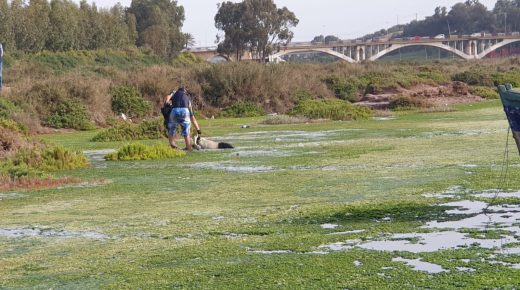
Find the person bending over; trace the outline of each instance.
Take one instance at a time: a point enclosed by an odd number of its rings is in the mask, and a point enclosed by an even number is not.
[[[184,138],[186,146],[186,150],[191,151],[192,149],[192,142],[190,136],[190,131],[191,123],[193,122],[198,134],[201,135],[201,131],[197,121],[193,113],[192,105],[185,86],[181,86],[176,92],[173,92],[166,96],[164,102],[166,103],[171,102],[173,108],[169,116],[168,129],[168,135],[169,143],[172,148],[178,148],[175,142],[176,132],[178,126],[181,126],[181,134]]]

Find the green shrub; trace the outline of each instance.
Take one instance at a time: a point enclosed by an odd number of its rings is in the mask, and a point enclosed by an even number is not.
[[[109,161],[123,161],[146,160],[152,160],[173,158],[182,157],[186,155],[186,153],[181,151],[172,149],[168,146],[164,145],[149,146],[138,143],[126,145],[114,153],[106,155],[105,159]]]
[[[0,96],[0,118],[8,118],[10,117],[12,113],[19,111],[19,110],[17,107],[17,106],[7,99]]]
[[[86,109],[83,105],[76,101],[71,101],[67,100],[59,103],[48,118],[46,122],[48,126],[55,128],[68,128],[80,130],[89,130],[94,128],[94,125],[91,123],[89,115]]]
[[[161,118],[152,120],[144,121],[138,124],[124,123],[105,130],[99,133],[93,137],[91,141],[98,142],[123,141],[139,140],[154,139],[159,139],[163,138],[165,133],[165,129]]]
[[[0,177],[9,178],[7,179],[13,180],[25,177],[34,178],[39,178],[45,176],[44,172],[75,169],[84,168],[89,167],[89,162],[85,156],[81,153],[60,147],[53,147],[51,148],[42,148],[24,149],[19,151],[13,156],[3,160],[0,163]]]
[[[499,97],[499,95],[496,89],[488,87],[479,86],[471,88],[471,91],[473,95],[479,96],[486,99],[498,99]]]
[[[131,87],[119,86],[121,87],[116,87],[111,90],[112,98],[112,111],[118,114],[124,113],[131,118],[137,117],[141,117],[145,115],[149,112],[151,108],[151,104],[143,98],[139,92],[135,88]]]
[[[299,103],[290,113],[292,115],[302,116],[313,119],[321,119],[344,120],[350,120],[367,119],[373,114],[372,110],[368,108],[354,105],[346,101],[338,100],[308,100]]]
[[[252,117],[261,116],[265,115],[265,111],[263,108],[252,102],[246,101],[242,102],[239,102],[224,110],[223,115],[225,117],[232,117],[236,118],[245,117]]]
[[[188,66],[189,65],[197,64],[206,63],[206,62],[203,58],[199,57],[194,54],[190,52],[184,52],[182,53],[174,59],[174,64],[180,64]]]
[[[14,121],[13,120],[4,118],[0,116],[0,127],[2,127],[15,132],[26,134],[28,133],[28,128],[25,126]]]
[[[458,81],[463,82],[469,85],[480,86],[493,86],[493,80],[491,76],[487,73],[480,71],[474,70],[470,70],[472,71],[465,71],[461,73],[454,74],[452,77],[452,81]]]
[[[329,89],[333,91],[335,96],[340,99],[352,102],[357,101],[358,97],[359,89],[359,84],[355,81],[353,79],[344,81],[341,80],[337,77],[333,76],[329,76],[323,80]]]
[[[394,110],[409,110],[415,108],[421,108],[428,107],[429,105],[426,101],[415,98],[405,96],[401,96],[395,98],[391,100],[389,105],[389,109]]]
[[[493,83],[492,85],[496,86],[504,84],[509,83],[513,85],[513,87],[520,87],[520,72],[518,71],[514,71],[512,72],[500,73],[494,74],[492,75],[493,79]]]
[[[304,90],[301,90],[301,89],[297,91],[295,95],[296,99],[299,101],[311,100],[314,99],[313,95],[310,93]]]

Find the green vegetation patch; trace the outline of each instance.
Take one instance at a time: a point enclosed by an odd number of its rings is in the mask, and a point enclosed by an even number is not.
[[[151,104],[142,97],[138,90],[132,87],[121,86],[112,88],[111,92],[112,96],[112,111],[118,114],[125,113],[129,118],[139,117],[143,116],[151,110]]]
[[[481,86],[477,86],[472,88],[471,91],[473,95],[479,96],[486,99],[497,99],[500,97],[496,88],[486,87]]]
[[[57,104],[57,105],[52,111],[51,115],[47,118],[47,125],[54,128],[68,128],[80,130],[90,130],[95,128],[95,127],[90,120],[89,114],[86,108],[79,101],[66,100]]]
[[[138,124],[126,123],[120,124],[113,127],[105,130],[99,133],[92,138],[92,141],[97,142],[124,141],[138,140],[155,139],[159,139],[164,137],[165,131],[164,125],[162,121],[163,120],[155,119],[153,120],[147,120],[142,122]]]
[[[290,114],[293,115],[306,117],[312,119],[350,120],[368,119],[373,113],[371,109],[365,107],[353,105],[347,101],[339,100],[304,100],[306,101],[299,102]]]
[[[223,116],[226,117],[232,117],[236,118],[245,117],[254,117],[261,116],[265,115],[265,110],[254,102],[246,101],[242,102],[239,102],[235,104],[234,104],[223,111]]]
[[[116,152],[105,156],[105,159],[109,161],[124,161],[143,160],[147,160],[168,159],[182,157],[186,155],[186,153],[178,150],[175,150],[170,147],[165,145],[161,145],[149,146],[143,144],[137,143],[129,144],[124,146]]]

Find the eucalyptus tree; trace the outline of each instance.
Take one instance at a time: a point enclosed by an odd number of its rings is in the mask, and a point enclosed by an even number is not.
[[[132,17],[135,17],[135,26],[137,34],[137,45],[151,48],[157,54],[163,56],[172,56],[181,51],[185,44],[184,35],[181,30],[185,17],[183,6],[178,6],[177,1],[163,0],[132,0],[131,5],[127,10],[127,19],[132,20]]]
[[[251,33],[246,25],[245,16],[246,11],[245,10],[246,6],[241,3],[234,3],[229,1],[218,4],[218,11],[215,17],[215,25],[217,29],[224,32],[224,36],[222,37],[218,35],[217,38],[218,46],[217,51],[228,56],[235,55],[236,60],[241,60],[242,56],[247,48],[250,38]]]
[[[224,32],[224,37],[216,37],[219,44],[219,51],[228,54],[234,53],[238,61],[247,49],[258,58],[264,60],[273,50],[278,49],[282,46],[287,44],[292,40],[294,33],[290,30],[297,25],[299,21],[296,17],[295,14],[285,7],[281,8],[277,7],[273,0],[244,0],[243,2],[235,3],[227,1],[219,4],[217,13],[215,17],[215,24],[216,28]]]

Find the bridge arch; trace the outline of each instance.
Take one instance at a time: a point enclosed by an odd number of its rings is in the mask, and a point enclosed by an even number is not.
[[[322,52],[336,57],[342,60],[346,61],[350,63],[354,63],[357,62],[353,59],[345,55],[335,51],[329,48],[309,48],[304,50],[300,49],[291,49],[279,52],[270,56],[270,61],[273,60],[279,59],[283,56],[292,53],[299,52],[297,53],[310,52]]]
[[[479,59],[481,59],[487,56],[487,55],[500,48],[513,43],[518,42],[520,41],[520,39],[508,39],[491,46],[482,52],[476,57]]]
[[[436,47],[453,53],[459,56],[463,59],[467,60],[472,58],[472,56],[471,56],[451,47],[442,43],[408,43],[406,44],[394,44],[387,48],[381,51],[377,54],[369,58],[369,61],[375,61],[388,54],[396,50],[407,47],[416,46],[425,46]]]

